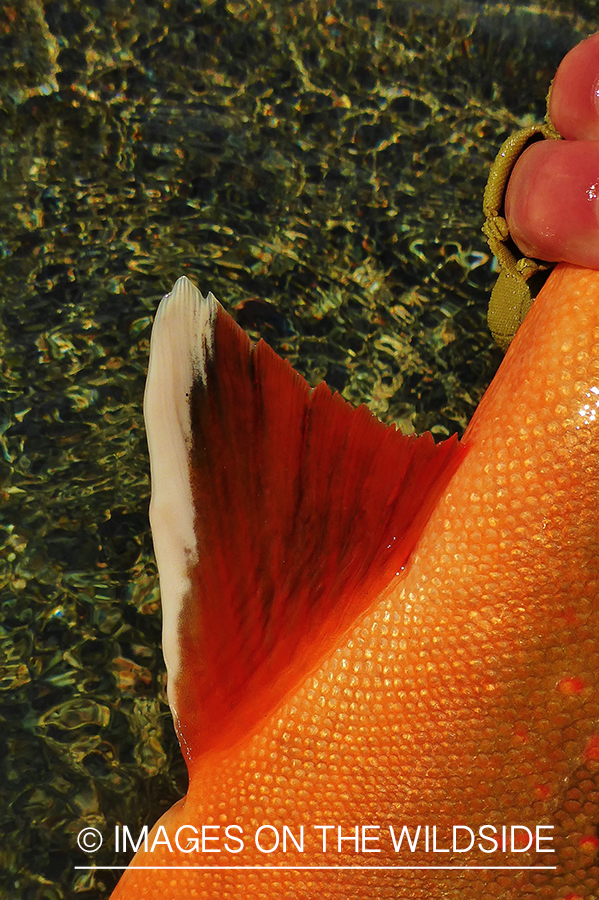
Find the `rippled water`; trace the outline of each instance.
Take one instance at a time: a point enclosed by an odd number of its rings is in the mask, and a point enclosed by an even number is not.
[[[480,204],[488,167],[503,137],[522,122],[542,117],[548,82],[565,51],[592,29],[564,2],[532,7],[400,2],[168,2],[46,2],[28,0],[0,11],[1,296],[0,555],[0,759],[3,764],[0,855],[4,896],[32,899],[106,896],[115,877],[73,870],[88,859],[76,849],[76,833],[86,824],[107,832],[117,823],[150,823],[184,791],[186,782],[165,699],[158,591],[147,518],[149,480],[141,407],[151,321],[159,298],[182,272],[218,297],[255,339],[261,336],[314,383],[324,378],[352,402],[364,402],[384,420],[443,436],[463,429],[500,359],[484,327],[486,295],[494,276],[480,232]],[[94,856],[99,865],[113,862],[107,848]],[[590,18],[595,5],[576,6]]]

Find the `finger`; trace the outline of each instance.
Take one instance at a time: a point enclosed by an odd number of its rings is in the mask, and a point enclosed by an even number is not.
[[[552,123],[562,136],[568,140],[599,140],[599,32],[583,41],[571,50],[563,59],[558,69],[551,88],[548,110]]]
[[[541,141],[530,146],[518,160],[511,175],[505,199],[505,212],[511,236],[525,256],[551,261],[566,261],[583,266],[599,269],[599,141]]]

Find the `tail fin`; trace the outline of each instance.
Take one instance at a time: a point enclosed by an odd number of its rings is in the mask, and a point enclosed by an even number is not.
[[[408,437],[379,422],[364,406],[355,409],[323,384],[313,389],[263,342],[254,345],[210,293],[206,300],[186,278],[180,278],[161,304],[154,324],[145,405],[152,478],[151,523],[160,575],[164,621],[164,650],[169,676],[169,697],[182,746],[190,764],[206,751],[225,747],[247,735],[323,658],[341,636],[402,571],[438,499],[465,454],[464,448],[453,438],[436,446],[430,434]]]

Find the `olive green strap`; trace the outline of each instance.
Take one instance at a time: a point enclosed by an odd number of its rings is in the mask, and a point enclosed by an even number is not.
[[[510,236],[507,222],[504,215],[504,201],[508,180],[517,159],[531,142],[541,139],[557,140],[562,138],[547,117],[545,123],[530,126],[509,136],[501,147],[492,166],[484,193],[483,208],[485,219],[482,229],[491,251],[498,261],[501,271],[491,295],[488,311],[488,324],[494,339],[503,350],[507,350],[518,328],[531,307],[534,299],[554,264],[517,256],[518,249]]]

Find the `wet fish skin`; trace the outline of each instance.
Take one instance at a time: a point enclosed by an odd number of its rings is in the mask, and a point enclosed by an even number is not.
[[[160,820],[171,840],[180,825],[210,826],[211,852],[172,853],[163,845],[135,857],[134,866],[490,865],[483,853],[394,853],[388,839],[372,844],[382,853],[356,853],[348,841],[325,852],[313,838],[305,852],[261,853],[252,842],[256,829],[265,824],[318,835],[315,825],[341,825],[348,836],[356,826],[402,827],[466,825],[476,829],[483,824],[553,825],[555,853],[493,855],[492,864],[558,866],[541,872],[352,870],[245,870],[126,871],[113,898],[245,897],[354,898],[458,898],[594,896],[599,890],[592,840],[599,817],[599,627],[599,456],[599,273],[560,264],[537,299],[464,436],[465,455],[431,515],[404,572],[391,579],[313,669],[243,737],[237,732],[230,744],[196,752],[188,735],[190,780],[189,794]],[[242,853],[226,852],[223,828],[241,825],[245,841]],[[185,618],[174,623],[184,635]]]

